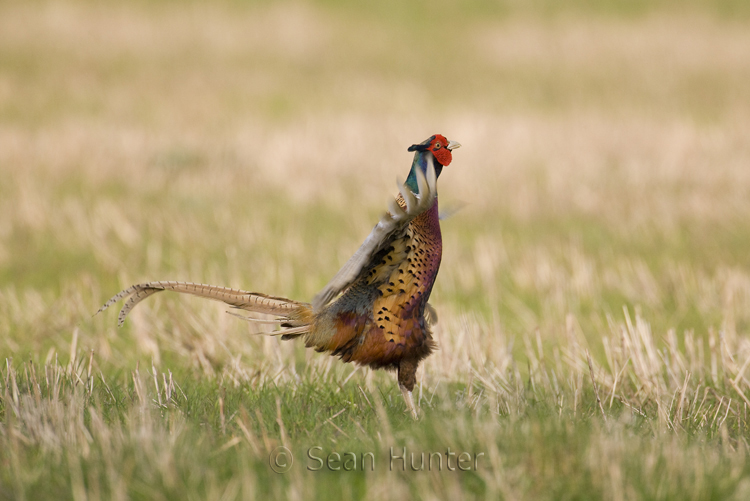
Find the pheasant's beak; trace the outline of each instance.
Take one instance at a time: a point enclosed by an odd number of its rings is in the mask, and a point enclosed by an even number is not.
[[[461,147],[461,144],[455,141],[449,141],[448,145],[446,147],[447,149],[452,151],[453,150],[458,148]]]

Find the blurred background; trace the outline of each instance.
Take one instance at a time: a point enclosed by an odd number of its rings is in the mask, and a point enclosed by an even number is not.
[[[1,0],[0,5],[0,499],[304,499],[392,499],[486,497],[490,499],[750,499],[747,370],[750,359],[750,6],[748,0],[585,0],[343,1]],[[130,284],[153,280],[186,280],[310,300],[356,250],[396,193],[395,178],[407,176],[412,157],[407,148],[438,132],[463,144],[439,179],[444,247],[442,266],[431,299],[440,319],[433,332],[440,349],[421,364],[415,396],[424,418],[415,422],[407,414],[393,374],[354,367],[275,338],[250,335],[260,328],[227,315],[222,304],[162,293],[148,299],[117,329],[117,307],[91,317],[106,300]],[[483,464],[471,472],[391,471],[386,461],[395,450],[481,452]],[[308,472],[304,452],[312,446],[341,451],[375,451],[381,466],[374,472]],[[287,476],[271,474],[268,452],[283,444],[299,459]]]
[[[440,179],[441,207],[462,209],[443,222],[445,256],[432,301],[448,324],[465,316],[482,319],[512,337],[536,331],[552,343],[573,317],[580,335],[591,340],[608,333],[611,318],[622,319],[622,307],[639,310],[657,332],[746,332],[750,323],[750,6],[743,0],[571,1],[361,2],[319,1],[125,2],[73,1],[4,1],[0,11],[0,354],[42,361],[70,348],[74,329],[80,346],[96,350],[99,362],[128,365],[141,356],[160,358],[163,350],[223,364],[228,352],[184,341],[213,331],[243,355],[247,329],[216,305],[158,297],[137,310],[129,327],[118,332],[114,312],[89,318],[106,299],[131,283],[158,278],[207,282],[309,300],[361,243],[395,191],[394,178],[407,175],[411,157],[405,148],[437,132],[464,144]]]

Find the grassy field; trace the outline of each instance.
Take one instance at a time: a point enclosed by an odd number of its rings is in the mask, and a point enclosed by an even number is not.
[[[745,1],[620,1],[530,2],[386,2],[355,6],[347,2],[27,2],[0,2],[0,499],[203,499],[302,498],[443,499],[747,499],[750,495],[750,338],[750,9]],[[118,330],[115,310],[91,317],[105,300],[133,282],[161,279],[214,283],[309,301],[365,238],[412,161],[405,148],[437,132],[464,144],[440,179],[440,204],[455,215],[443,221],[444,261],[431,299],[440,317],[434,333],[440,348],[418,372],[419,422],[409,418],[393,374],[356,368],[293,343],[263,337],[214,303],[163,294],[148,300]]]

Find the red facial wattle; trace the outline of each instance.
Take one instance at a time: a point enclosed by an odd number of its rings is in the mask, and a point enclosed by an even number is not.
[[[449,143],[447,139],[443,136],[438,134],[435,138],[430,145],[429,149],[433,154],[438,162],[443,166],[447,166],[451,163],[452,159],[452,155],[451,150],[447,148]]]

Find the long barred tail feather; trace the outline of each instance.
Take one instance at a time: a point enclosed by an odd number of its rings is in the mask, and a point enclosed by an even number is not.
[[[311,308],[309,304],[295,301],[289,299],[224,287],[186,282],[168,281],[156,281],[134,285],[120,292],[104,304],[96,313],[103,311],[118,301],[128,298],[118,316],[118,326],[122,326],[129,312],[141,301],[158,292],[167,291],[189,294],[213,300],[221,301],[235,308],[242,309],[252,312],[273,315],[280,317],[277,321],[270,321],[270,323],[278,323],[283,322],[292,327],[308,326],[312,321],[313,317]],[[279,331],[280,336],[285,331]]]

